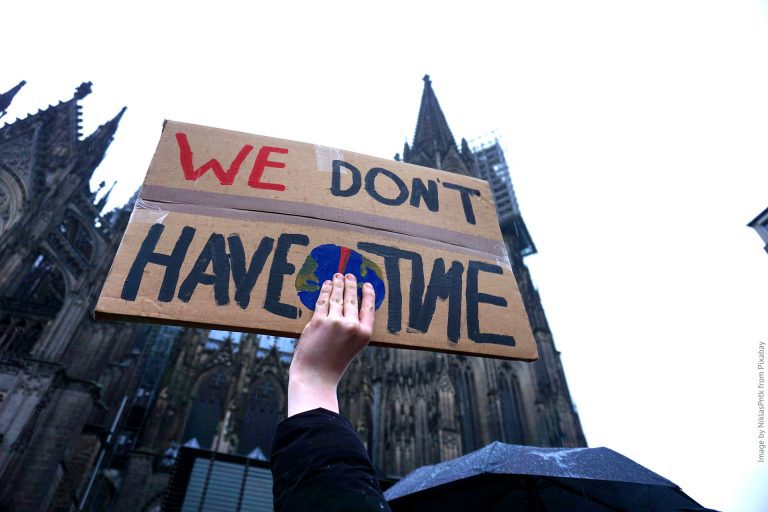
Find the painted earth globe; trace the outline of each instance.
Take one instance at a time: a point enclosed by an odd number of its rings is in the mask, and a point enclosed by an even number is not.
[[[309,310],[314,310],[322,284],[326,280],[332,280],[335,273],[351,274],[356,277],[358,285],[358,300],[362,299],[362,286],[366,283],[371,283],[375,292],[375,308],[379,309],[385,296],[385,285],[383,279],[383,274],[379,266],[358,252],[346,247],[330,244],[325,244],[314,248],[307,257],[297,276],[295,286],[300,300]]]

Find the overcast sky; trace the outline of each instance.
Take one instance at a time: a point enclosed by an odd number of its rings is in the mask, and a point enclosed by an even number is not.
[[[112,204],[123,203],[140,185],[166,118],[327,145],[389,158],[413,135],[425,72],[429,74],[454,135],[471,139],[498,129],[524,217],[540,253],[527,259],[541,295],[590,446],[609,446],[668,478],[708,508],[762,511],[768,502],[768,463],[757,464],[757,353],[759,341],[768,341],[765,292],[768,288],[768,255],[747,223],[768,205],[768,4],[760,0],[527,1],[475,2],[290,2],[242,2],[125,2],[121,3],[13,2],[3,7],[0,90],[28,80],[5,121],[71,96],[79,82],[93,80],[93,94],[83,102],[86,134],[128,105],[116,138],[97,174],[97,180],[118,181]]]

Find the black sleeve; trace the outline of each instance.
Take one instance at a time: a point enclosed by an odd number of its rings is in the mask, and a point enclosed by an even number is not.
[[[361,441],[345,417],[321,408],[295,415],[281,422],[278,426],[273,444],[271,460],[273,479],[274,511],[279,512],[322,511],[388,512],[390,509],[380,489],[370,460]]]

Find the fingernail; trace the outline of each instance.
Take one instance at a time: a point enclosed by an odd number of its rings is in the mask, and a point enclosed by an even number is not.
[[[371,283],[366,282],[364,285],[364,287],[368,289],[372,289],[373,288],[371,284]]]
[[[355,276],[351,274],[347,274],[346,277],[347,280],[352,281],[356,281],[356,280]]]
[[[342,279],[343,277],[343,275],[339,273],[336,273],[334,276],[335,279]]]
[[[330,280],[325,280],[323,284],[324,286],[328,286],[332,284],[332,281]]]

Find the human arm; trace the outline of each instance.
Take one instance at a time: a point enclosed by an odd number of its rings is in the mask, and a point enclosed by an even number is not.
[[[319,407],[338,413],[337,386],[350,362],[368,343],[373,332],[375,293],[370,283],[365,283],[362,290],[362,302],[358,311],[357,280],[352,274],[335,274],[333,281],[323,282],[312,319],[305,327],[297,344],[289,372],[288,399],[288,417]]]
[[[289,373],[288,400],[288,418],[278,425],[272,452],[273,489],[275,512],[316,511],[386,512],[390,510],[380,490],[374,469],[363,445],[353,427],[339,412],[337,393],[338,384],[352,359],[368,342],[372,333],[375,300],[373,288],[368,284],[363,286],[361,306],[358,311],[357,296],[357,283],[353,276],[336,274],[333,281],[323,283],[313,316],[298,341]]]

